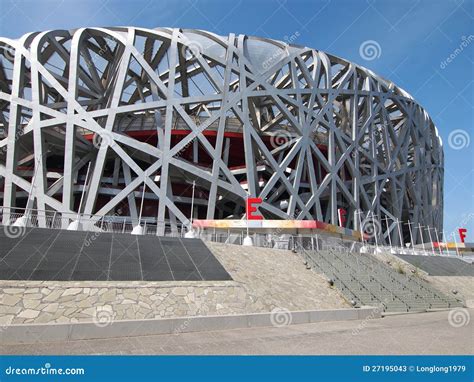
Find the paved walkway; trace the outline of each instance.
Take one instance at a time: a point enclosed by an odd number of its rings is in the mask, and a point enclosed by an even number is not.
[[[450,319],[447,311],[429,313],[391,316],[380,319],[365,321],[330,322],[290,326],[279,328],[274,327],[242,329],[223,331],[161,335],[142,337],[132,337],[120,339],[90,340],[22,345],[0,345],[0,353],[5,354],[474,354],[474,309],[457,311],[458,316]],[[458,328],[449,323],[463,325]]]

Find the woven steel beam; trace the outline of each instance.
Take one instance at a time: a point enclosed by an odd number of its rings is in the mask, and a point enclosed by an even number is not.
[[[428,226],[442,232],[444,160],[442,142],[430,117],[405,90],[358,65],[316,50],[243,35],[218,36],[204,31],[161,28],[152,29],[130,28],[89,28],[28,34],[17,40],[0,38],[0,184],[3,218],[8,219],[11,209],[17,207],[47,209],[71,216],[78,211],[81,190],[85,188],[83,211],[95,221],[119,215],[133,223],[137,223],[142,187],[146,183],[143,216],[147,221],[161,224],[157,234],[163,234],[167,224],[174,231],[178,225],[189,225],[192,183],[196,184],[197,198],[208,202],[195,204],[193,216],[207,219],[228,218],[245,218],[245,198],[249,195],[264,199],[260,211],[266,218],[293,219],[315,219],[338,225],[338,208],[346,209],[347,228],[360,229],[360,221],[372,216],[385,226],[381,241],[400,242],[395,220],[412,222],[414,227]],[[427,241],[426,235],[414,230],[415,242]],[[89,179],[84,175],[89,163],[91,170]],[[408,242],[408,227],[403,227],[403,234]]]

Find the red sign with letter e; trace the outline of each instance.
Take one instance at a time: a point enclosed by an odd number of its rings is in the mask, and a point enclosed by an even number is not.
[[[259,210],[256,206],[262,203],[262,199],[260,198],[247,198],[246,213],[248,221],[249,220],[263,220],[263,216],[259,214],[253,214]]]

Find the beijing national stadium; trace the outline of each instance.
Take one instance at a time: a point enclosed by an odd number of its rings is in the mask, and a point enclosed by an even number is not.
[[[147,224],[158,235],[182,229],[190,229],[192,220],[221,221],[245,219],[247,197],[262,198],[259,212],[265,220],[316,221],[357,231],[362,220],[372,215],[387,223],[387,230],[380,240],[397,244],[401,241],[418,243],[428,242],[427,230],[409,232],[409,226],[395,224],[400,220],[442,231],[443,207],[443,147],[436,128],[427,112],[410,95],[390,81],[359,65],[317,50],[268,39],[234,34],[219,36],[205,31],[164,28],[151,29],[118,27],[49,31],[26,34],[17,40],[0,38],[0,192],[4,224],[38,210],[35,226],[68,228],[80,216],[98,226],[104,224],[122,224],[124,228]],[[343,209],[345,218],[338,216]]]
[[[469,230],[460,221],[459,236],[443,232],[444,155],[442,141],[430,116],[407,92],[362,66],[315,49],[284,42],[238,34],[223,36],[200,30],[164,28],[150,29],[129,27],[89,28],[28,33],[17,39],[0,38],[0,344],[9,353],[162,354],[330,354],[334,353],[471,354],[472,325],[468,325],[474,301],[473,243],[464,242]]]

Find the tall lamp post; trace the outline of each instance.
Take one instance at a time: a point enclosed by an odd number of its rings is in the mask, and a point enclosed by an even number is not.
[[[419,223],[418,226],[420,234],[420,238],[422,245],[424,255],[425,253],[426,255],[426,251],[424,243],[423,232],[422,228],[425,226],[423,226]]]
[[[459,252],[458,246],[455,233],[453,231],[452,235],[455,243],[455,247],[457,256],[461,256],[459,254]]]
[[[363,227],[361,216],[362,212],[363,211],[359,209],[355,211],[355,215],[356,213],[358,217],[359,226],[359,230],[361,235],[362,246],[360,250],[361,253],[366,253],[368,252],[368,248],[366,246],[366,242]]]
[[[436,226],[434,229],[435,231],[436,239],[438,244],[438,248],[440,255],[442,255],[441,242],[440,244],[438,233]]]
[[[380,248],[379,247],[378,238],[378,234],[377,225],[375,224],[373,224],[374,230],[374,237],[376,245],[376,251],[377,253],[381,252]],[[375,222],[375,218],[377,215],[372,212],[372,217],[373,223]]]
[[[406,222],[407,226],[408,224],[409,230],[411,243],[413,254],[414,255],[416,254],[415,251],[413,237],[412,228],[411,230],[411,225],[415,223],[411,223],[409,219],[407,224]]]
[[[134,235],[143,235],[144,231],[142,226],[141,225],[141,220],[144,202],[144,199],[146,187],[146,182],[144,178],[142,193],[141,197],[140,212],[139,210],[138,225],[134,227],[133,228],[131,234]],[[145,178],[147,176],[145,171]]]
[[[81,214],[82,205],[85,193],[88,186],[89,171],[90,171],[91,162],[89,162],[88,167],[86,172],[86,176],[78,208],[77,218],[68,225],[67,230],[76,231],[78,231],[81,227],[81,217],[80,212]]]
[[[185,238],[195,238],[195,234],[192,226],[193,222],[193,213],[194,207],[195,187],[195,180],[193,180],[192,187],[192,198],[191,202],[190,221],[190,226],[185,234]]]
[[[390,249],[390,253],[393,254],[394,254],[394,250],[393,250],[391,238],[389,225],[388,222],[388,216],[385,216],[385,220],[387,229],[387,234],[389,242]]]
[[[402,223],[403,224],[398,218],[396,219],[397,229],[398,229],[400,245],[402,249],[402,254],[405,254],[405,243],[404,243],[401,227]]]
[[[249,211],[248,202],[247,200],[246,215],[245,213],[246,225],[246,235],[242,243],[243,246],[253,246],[253,241],[251,237],[249,235]],[[249,194],[247,197],[248,200],[249,196]]]
[[[431,244],[433,257],[435,255],[434,246],[432,239],[431,233],[431,229],[430,226],[427,226],[426,229],[428,232],[430,242]]]
[[[15,222],[11,225],[18,227],[26,227],[28,224],[32,208],[31,205],[32,205],[34,201],[34,197],[32,197],[35,186],[36,179],[37,173],[39,167],[38,162],[39,164],[39,160],[35,162],[35,167],[33,175],[31,181],[30,189],[28,195],[29,195],[26,206],[24,215],[15,220]]]

